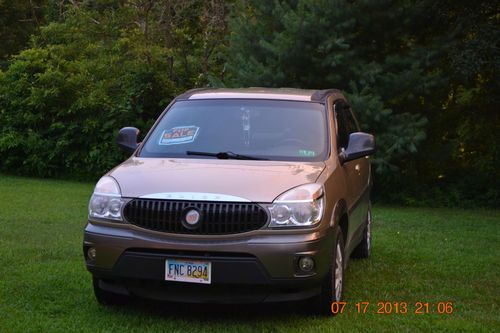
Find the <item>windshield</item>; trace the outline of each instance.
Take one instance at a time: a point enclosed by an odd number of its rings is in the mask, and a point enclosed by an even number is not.
[[[145,143],[138,156],[143,157],[218,158],[214,156],[202,156],[192,152],[219,153],[227,153],[218,156],[230,157],[238,154],[257,159],[292,161],[320,161],[326,158],[328,147],[324,104],[294,101],[225,99],[218,100],[200,100],[178,101],[166,112]]]

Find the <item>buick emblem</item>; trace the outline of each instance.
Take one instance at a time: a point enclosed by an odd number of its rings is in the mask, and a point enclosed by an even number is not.
[[[201,219],[201,215],[199,211],[193,208],[188,208],[190,209],[187,209],[184,215],[183,223],[185,227],[189,229],[193,229],[197,227]]]

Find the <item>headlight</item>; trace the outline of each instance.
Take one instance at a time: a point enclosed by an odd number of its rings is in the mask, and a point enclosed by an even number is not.
[[[323,215],[324,205],[324,193],[322,185],[316,183],[299,186],[292,189],[279,196],[268,208],[271,215],[270,227],[294,227],[313,226],[319,223]]]
[[[121,197],[121,191],[116,181],[112,177],[104,176],[97,183],[89,203],[89,218],[95,218],[112,220],[117,221],[123,221],[121,213],[124,201]]]

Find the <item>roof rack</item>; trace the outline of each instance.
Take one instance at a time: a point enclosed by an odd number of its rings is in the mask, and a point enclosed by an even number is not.
[[[311,102],[325,103],[327,98],[333,95],[335,100],[340,99],[345,99],[340,89],[325,89],[323,90],[315,90],[310,97]],[[176,99],[179,100],[186,100],[190,99],[194,95],[203,91],[218,90],[215,88],[206,87],[202,88],[197,88],[191,89],[179,95]],[[255,89],[267,89],[265,88],[252,88]],[[275,89],[278,90],[280,89]]]
[[[336,89],[326,89],[322,90],[319,90],[315,91],[313,95],[311,97],[311,101],[318,102],[324,102],[328,96],[333,95],[337,95],[340,97],[342,97],[342,93],[340,90]]]
[[[181,100],[186,100],[196,93],[207,90],[210,90],[214,88],[205,87],[203,88],[197,88],[191,89],[179,95],[178,95],[176,99]]]

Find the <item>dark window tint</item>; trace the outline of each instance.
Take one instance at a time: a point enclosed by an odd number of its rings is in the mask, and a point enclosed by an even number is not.
[[[338,141],[338,148],[347,148],[349,136],[351,133],[358,132],[359,130],[357,123],[353,115],[349,105],[343,101],[339,101],[335,103],[335,110],[337,123],[338,133],[337,139]]]
[[[349,107],[344,111],[345,119],[346,123],[349,130],[349,134],[357,132],[359,132],[358,124],[357,123],[353,115],[352,111],[350,107]]]

